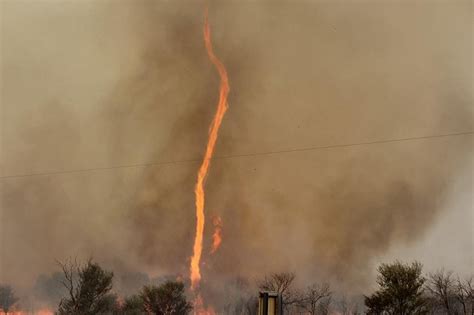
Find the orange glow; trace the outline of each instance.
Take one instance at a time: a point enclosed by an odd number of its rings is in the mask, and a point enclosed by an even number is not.
[[[213,241],[211,249],[211,254],[213,254],[217,251],[220,246],[222,242],[222,222],[221,217],[217,216],[213,218],[214,231],[213,236]]]
[[[202,253],[203,235],[205,223],[205,215],[204,211],[205,197],[204,185],[214,151],[219,129],[223,118],[227,109],[227,98],[229,91],[229,84],[226,70],[223,64],[214,53],[212,47],[210,29],[208,21],[208,14],[206,9],[204,28],[204,40],[208,56],[210,60],[216,68],[220,77],[219,100],[217,106],[217,110],[209,128],[209,134],[205,154],[197,175],[197,179],[194,192],[195,192],[196,222],[196,231],[193,249],[193,256],[191,257],[190,270],[191,288],[194,290],[198,286],[201,279],[200,266],[201,257]]]
[[[198,294],[194,302],[194,314],[197,315],[216,315],[216,313],[212,307],[211,306],[205,307],[201,296]]]
[[[54,312],[50,310],[46,309],[42,309],[42,310],[30,312],[22,311],[13,311],[6,313],[0,312],[0,314],[13,315],[54,315]]]

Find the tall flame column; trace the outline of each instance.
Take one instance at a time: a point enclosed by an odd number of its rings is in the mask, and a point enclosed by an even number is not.
[[[190,266],[190,271],[191,289],[196,289],[199,285],[201,278],[200,264],[202,253],[204,227],[205,225],[205,213],[204,209],[205,203],[205,194],[204,185],[214,151],[215,146],[218,136],[218,132],[227,109],[227,98],[229,91],[229,85],[227,72],[223,64],[214,53],[211,40],[211,34],[208,19],[208,13],[206,9],[204,27],[204,41],[208,56],[210,60],[216,68],[219,74],[220,78],[219,98],[215,115],[210,126],[208,140],[204,157],[201,165],[198,171],[195,189],[196,225],[196,232]]]

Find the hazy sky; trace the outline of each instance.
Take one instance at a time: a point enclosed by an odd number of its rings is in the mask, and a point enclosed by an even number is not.
[[[473,131],[472,56],[472,2],[462,1],[210,1],[209,12],[214,49],[228,68],[231,90],[229,105],[217,146],[216,156],[247,155],[213,162],[207,184],[208,201],[206,212],[223,217],[223,245],[215,255],[209,255],[211,226],[207,224],[203,274],[208,281],[238,275],[253,277],[275,270],[294,270],[305,278],[328,279],[356,291],[370,286],[376,263],[395,259],[420,260],[430,270],[443,266],[464,274],[473,270],[473,264],[472,135],[457,136],[262,155],[258,153]],[[218,96],[218,76],[207,58],[202,39],[204,1],[45,1],[2,0],[1,49],[1,175],[1,188],[0,281],[24,288],[30,286],[39,274],[55,270],[55,259],[92,256],[116,271],[143,271],[156,275],[172,273],[187,274],[194,232],[193,188],[198,162],[186,162],[149,166],[132,166],[157,162],[200,159]],[[16,176],[41,173],[46,175]]]

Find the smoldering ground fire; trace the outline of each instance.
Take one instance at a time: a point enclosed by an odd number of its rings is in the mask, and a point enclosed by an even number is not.
[[[458,132],[472,129],[472,101],[469,36],[470,4],[466,2],[407,5],[400,3],[262,3],[210,3],[214,48],[227,68],[232,85],[230,104],[206,187],[208,217],[220,215],[225,228],[225,239],[216,253],[208,257],[201,270],[206,283],[205,301],[219,300],[221,280],[238,275],[251,279],[269,270],[298,270],[301,278],[328,278],[348,290],[359,292],[373,277],[369,266],[395,247],[420,245],[426,252],[432,249],[425,238],[452,213],[458,200],[467,200],[472,136],[463,136],[264,155],[258,153]],[[26,5],[7,1],[3,3],[2,175],[60,172],[85,169],[93,171],[6,179],[1,180],[2,207],[0,280],[26,291],[40,274],[55,271],[54,258],[92,256],[118,273],[139,270],[153,275],[188,274],[195,229],[193,188],[216,104],[219,82],[202,43],[202,3],[138,1],[66,3],[60,6],[45,2]],[[455,249],[436,260],[468,270],[471,257],[469,243],[450,242]],[[466,221],[454,216],[455,226],[445,226],[447,235],[469,230]],[[213,230],[210,223],[204,234],[204,248],[210,250]],[[118,168],[113,167],[185,160],[192,162]],[[467,218],[472,205],[462,202],[459,217]],[[229,155],[244,155],[238,158],[218,159]],[[442,250],[451,251],[445,242]]]

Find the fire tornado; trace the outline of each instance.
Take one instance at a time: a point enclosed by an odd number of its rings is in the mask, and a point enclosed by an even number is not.
[[[196,222],[196,232],[193,249],[193,256],[191,257],[190,270],[191,287],[194,289],[198,286],[201,279],[200,264],[202,254],[203,236],[205,221],[205,213],[204,209],[205,203],[205,192],[204,187],[205,181],[209,168],[218,136],[218,132],[227,108],[227,98],[229,91],[229,85],[227,72],[223,64],[214,53],[211,41],[211,36],[207,10],[206,9],[204,25],[204,41],[208,56],[210,60],[216,68],[219,74],[220,78],[219,98],[215,115],[210,125],[208,139],[205,154],[202,162],[197,174],[197,179],[194,192],[195,192]]]

